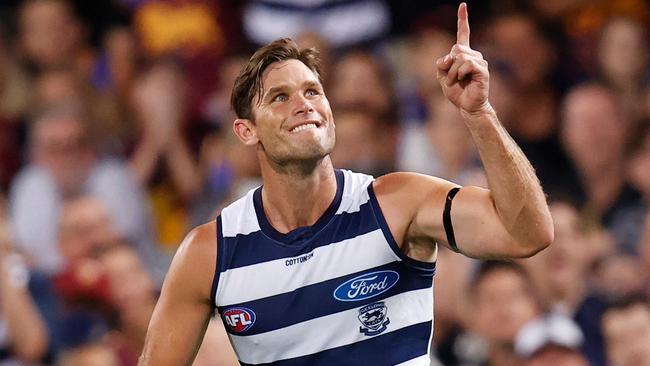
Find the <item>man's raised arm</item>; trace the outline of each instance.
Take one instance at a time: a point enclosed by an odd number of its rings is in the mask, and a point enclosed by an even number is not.
[[[460,250],[470,255],[483,256],[529,256],[549,245],[553,239],[553,225],[544,194],[531,164],[500,123],[488,100],[489,86],[488,65],[480,53],[471,49],[469,45],[470,32],[468,20],[467,6],[463,3],[459,6],[457,42],[446,56],[437,61],[438,72],[437,77],[447,98],[459,108],[480,155],[488,179],[489,193],[475,188],[459,192],[453,204],[451,219]],[[484,242],[483,235],[502,234],[495,237],[505,243],[491,243],[489,247],[474,246],[472,242]],[[487,215],[497,214],[501,225],[497,223],[487,226],[484,218],[476,215],[481,212]]]
[[[152,365],[159,366],[170,365],[191,365],[200,345],[211,315],[212,307],[210,296],[213,277],[216,266],[216,231],[215,222],[200,226],[190,232],[176,252],[169,271],[165,279],[160,297],[153,313],[148,330],[144,347],[138,366]]]
[[[410,253],[416,253],[418,244],[427,246],[437,242],[447,243],[451,248],[471,257],[482,258],[506,258],[531,256],[549,245],[553,239],[553,224],[544,194],[531,164],[500,123],[488,100],[489,88],[489,77],[488,66],[481,53],[470,48],[467,7],[464,3],[459,6],[457,42],[448,54],[437,61],[437,78],[441,85],[444,95],[458,108],[478,150],[487,176],[489,190],[468,186],[454,192],[454,184],[442,179],[407,173],[395,173],[379,178],[374,185],[380,204],[384,206],[390,228],[397,241]]]

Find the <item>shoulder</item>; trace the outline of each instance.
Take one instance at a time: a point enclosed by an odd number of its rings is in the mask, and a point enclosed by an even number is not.
[[[399,246],[401,246],[404,238],[411,236],[413,225],[423,213],[427,214],[426,221],[433,223],[437,222],[437,216],[442,217],[442,211],[446,194],[455,184],[440,178],[414,173],[398,172],[388,174],[380,177],[373,182],[373,188],[378,203],[389,227]]]
[[[456,184],[440,178],[417,173],[403,172],[395,172],[377,178],[373,183],[373,188],[378,198],[408,198],[421,199],[422,195],[445,193]]]
[[[20,189],[26,187],[36,187],[48,185],[55,185],[54,181],[51,175],[44,169],[35,165],[30,164],[24,167],[17,173],[12,182],[12,189]]]
[[[13,205],[24,203],[31,210],[32,202],[52,202],[56,200],[57,194],[56,184],[52,176],[48,172],[41,168],[33,165],[29,165],[19,171],[13,180],[8,193],[9,202]]]
[[[217,238],[217,230],[215,221],[211,221],[211,222],[198,226],[191,230],[186,236],[180,245],[175,256],[182,257],[185,261],[198,262],[208,262],[209,258],[207,257],[216,258]]]
[[[212,222],[201,225],[195,228],[189,232],[178,248],[167,276],[178,279],[175,283],[183,287],[187,286],[187,290],[193,288],[201,299],[206,300],[210,298],[210,292],[216,268],[217,244],[216,224],[213,220]]]

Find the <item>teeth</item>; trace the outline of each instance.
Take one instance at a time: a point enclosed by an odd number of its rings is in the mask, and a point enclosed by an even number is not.
[[[316,124],[312,123],[307,123],[309,124],[300,125],[296,127],[291,130],[292,133],[296,133],[304,130],[317,127]]]

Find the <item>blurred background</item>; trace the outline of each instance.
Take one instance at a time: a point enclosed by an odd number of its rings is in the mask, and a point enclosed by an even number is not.
[[[455,41],[457,1],[320,0],[2,0],[0,7],[0,365],[136,365],[148,322],[170,259],[182,238],[194,226],[214,219],[223,207],[260,182],[255,151],[243,147],[231,132],[230,92],[235,76],[256,47],[279,37],[293,36],[301,46],[318,48],[325,62],[325,85],[337,125],[337,146],[332,156],[335,166],[377,175],[399,169],[435,175],[463,184],[486,185],[479,158],[457,110],[442,96],[435,77],[435,60],[447,53]],[[490,99],[500,119],[534,165],[547,194],[555,224],[555,244],[531,259],[506,262],[476,262],[441,248],[435,284],[436,310],[433,365],[650,365],[650,215],[650,82],[649,55],[650,5],[644,0],[496,0],[469,2],[472,47],[482,52],[491,67]],[[237,365],[219,319],[212,322],[194,365]]]

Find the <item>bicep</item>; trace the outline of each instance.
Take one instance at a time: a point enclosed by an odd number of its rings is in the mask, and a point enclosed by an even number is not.
[[[214,260],[216,254],[209,256],[204,255],[204,251],[196,248],[188,248],[188,243],[183,243],[176,254],[164,283],[160,297],[151,318],[141,359],[139,365],[190,365],[197,352],[209,321],[213,308],[210,302],[211,275],[208,274],[215,269],[215,265],[209,266],[210,260]]]
[[[513,238],[505,227],[500,219],[489,190],[473,186],[465,186],[460,189],[449,205],[450,213],[450,228],[453,232],[458,250],[464,255],[475,258],[482,258],[515,257],[520,255],[516,251],[518,247],[513,244]],[[447,194],[455,185],[442,181],[437,188],[429,190],[429,194],[423,201],[416,214],[414,222],[420,234],[428,237],[437,242],[449,246],[448,239],[443,219]]]

